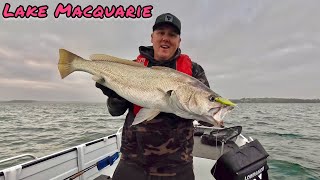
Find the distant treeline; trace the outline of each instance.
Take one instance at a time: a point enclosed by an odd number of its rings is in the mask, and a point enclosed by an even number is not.
[[[230,100],[236,103],[320,103],[320,99],[303,99],[285,98],[243,98],[239,99],[236,99]]]

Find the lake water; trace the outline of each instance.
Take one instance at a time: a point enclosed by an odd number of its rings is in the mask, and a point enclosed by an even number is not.
[[[0,103],[0,160],[10,157],[26,153],[30,153],[39,157],[105,136],[116,132],[118,128],[122,126],[124,117],[112,117],[108,114],[105,103],[38,103]],[[229,114],[225,119],[225,126],[241,125],[243,128],[243,133],[258,139],[270,155],[268,161],[270,179],[307,180],[320,180],[320,104],[252,104],[241,103],[239,107]],[[2,164],[0,169],[4,168],[7,164]]]

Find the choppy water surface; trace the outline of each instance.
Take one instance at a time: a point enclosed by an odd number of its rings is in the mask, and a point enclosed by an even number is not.
[[[105,104],[101,103],[28,103],[24,104],[14,103],[2,103],[0,106],[0,160],[6,158],[25,153],[30,153],[39,157],[114,133],[122,126],[124,117],[112,117],[108,114]],[[243,126],[243,133],[258,139],[262,144],[270,155],[268,163],[270,179],[309,180],[320,179],[320,104],[239,104],[239,108],[228,115],[225,120],[225,126],[239,125]],[[4,168],[6,164],[0,165],[0,169]]]

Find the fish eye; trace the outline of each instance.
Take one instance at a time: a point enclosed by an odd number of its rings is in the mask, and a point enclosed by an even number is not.
[[[210,102],[214,102],[215,101],[215,97],[214,96],[210,96],[209,99]]]

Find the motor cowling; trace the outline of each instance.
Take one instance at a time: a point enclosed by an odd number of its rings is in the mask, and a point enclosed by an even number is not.
[[[244,145],[238,149],[231,150],[221,156],[211,170],[211,174],[215,177],[216,180],[268,180],[268,175],[267,170],[268,172],[267,158],[269,155],[262,146],[258,140],[254,140]]]

